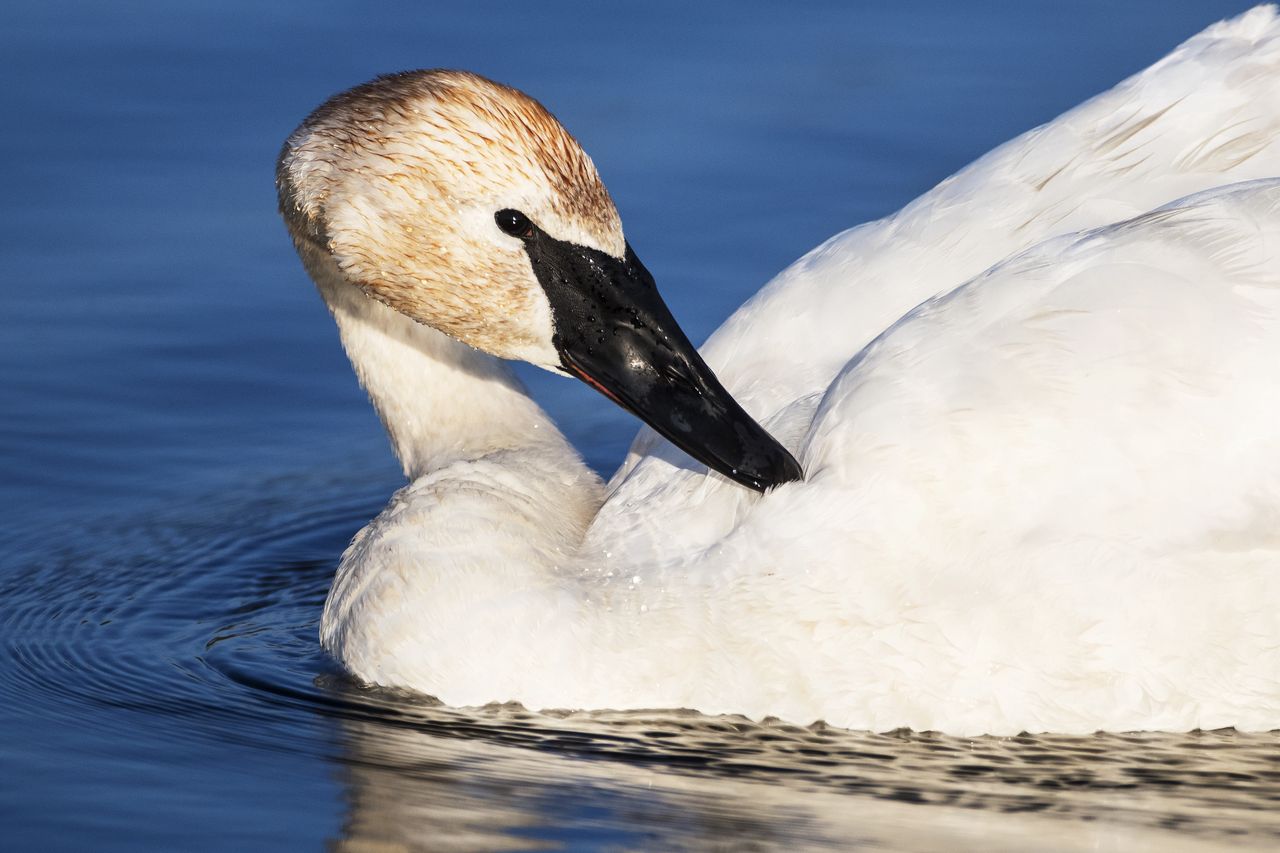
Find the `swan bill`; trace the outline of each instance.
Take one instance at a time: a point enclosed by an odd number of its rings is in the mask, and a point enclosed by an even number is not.
[[[802,470],[792,455],[741,408],[698,354],[663,302],[652,277],[628,245],[621,260],[598,250],[555,239],[533,225],[523,240],[534,271],[547,296],[555,329],[553,341],[564,369],[638,417],[693,458],[738,483],[758,491],[802,478]]]

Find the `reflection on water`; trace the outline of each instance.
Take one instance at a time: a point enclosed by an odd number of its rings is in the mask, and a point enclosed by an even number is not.
[[[1280,734],[1194,733],[961,739],[907,731],[873,734],[682,711],[531,712],[513,704],[466,710],[444,707],[409,694],[353,685],[318,654],[315,623],[341,541],[376,505],[381,495],[346,481],[279,481],[252,495],[232,495],[198,519],[154,517],[145,526],[100,530],[93,555],[67,549],[55,560],[31,562],[0,590],[6,605],[0,632],[12,655],[0,668],[0,690],[26,698],[89,741],[118,742],[145,735],[168,750],[218,753],[228,748],[276,754],[287,768],[316,758],[337,769],[337,822],[316,832],[342,850],[615,849],[770,849],[858,844],[887,849],[935,849],[944,845],[1023,850],[1032,836],[1040,849],[1201,849],[1229,840],[1260,846],[1280,843]],[[269,804],[278,780],[267,776],[246,786]]]
[[[694,848],[838,847],[853,841],[890,849],[931,849],[961,841],[1002,849],[1024,849],[1030,836],[1040,849],[1081,849],[1104,843],[1123,849],[1213,846],[1246,833],[1261,846],[1280,842],[1280,820],[1274,812],[1280,738],[1229,733],[966,740],[906,732],[877,735],[676,712],[574,715],[556,719],[515,708],[495,708],[473,713],[421,708],[398,716],[394,727],[381,720],[345,720],[350,796],[343,836],[354,850],[371,841],[408,850],[512,847],[512,839],[591,841],[610,839],[637,850],[672,844]]]

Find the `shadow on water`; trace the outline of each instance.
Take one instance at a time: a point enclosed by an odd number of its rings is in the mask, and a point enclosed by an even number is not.
[[[1217,732],[963,739],[905,731],[876,734],[682,711],[532,712],[514,704],[457,710],[411,694],[354,685],[317,650],[316,623],[340,547],[382,501],[385,485],[284,478],[201,506],[152,517],[142,524],[84,531],[90,554],[70,545],[10,575],[0,594],[5,603],[0,639],[10,653],[0,672],[6,694],[44,711],[48,724],[93,732],[107,742],[144,737],[171,753],[207,747],[321,761],[338,770],[341,823],[324,833],[338,849],[512,849],[552,847],[747,849],[851,844],[914,849],[962,841],[997,849],[1024,847],[1029,832],[1049,848],[1211,846],[1229,838],[1264,845],[1280,842],[1280,734]]]

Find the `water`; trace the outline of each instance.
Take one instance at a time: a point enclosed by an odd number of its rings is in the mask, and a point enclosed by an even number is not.
[[[326,313],[295,259],[274,212],[273,158],[285,134],[326,95],[383,71],[434,65],[467,67],[527,89],[551,107],[591,151],[620,206],[630,237],[693,339],[701,339],[774,272],[836,229],[890,212],[987,149],[1136,71],[1237,4],[899,4],[892,7],[645,4],[629,10],[541,4],[160,3],[8,3],[0,14],[0,259],[0,545],[0,812],[7,848],[52,850],[171,849],[763,849],[804,846],[1167,849],[1276,844],[1280,837],[1280,736],[1231,733],[958,740],[917,733],[870,734],[669,712],[537,714],[511,706],[465,711],[352,685],[317,649],[316,620],[339,551],[401,481],[379,427],[351,376]],[[636,425],[583,386],[527,372],[532,388],[599,470],[616,465]]]

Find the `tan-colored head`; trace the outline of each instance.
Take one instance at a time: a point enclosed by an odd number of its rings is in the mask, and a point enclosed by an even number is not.
[[[523,360],[576,376],[637,415],[698,460],[758,491],[801,476],[797,462],[735,403],[676,324],[648,272],[626,244],[616,210],[593,165],[577,143],[539,103],[519,92],[463,71],[420,71],[380,78],[331,99],[311,115],[287,141],[276,169],[281,209],[305,264],[323,291],[356,286],[398,312],[492,355]]]
[[[560,364],[551,342],[553,318],[520,240],[502,232],[494,221],[497,210],[519,209],[551,236],[622,258],[626,247],[618,214],[588,155],[549,112],[527,95],[468,72],[431,70],[384,76],[334,97],[311,114],[286,142],[276,169],[281,210],[296,243],[324,249],[349,281],[398,311],[483,351],[552,368]]]

